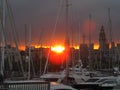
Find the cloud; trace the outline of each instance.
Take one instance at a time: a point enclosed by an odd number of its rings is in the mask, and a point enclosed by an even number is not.
[[[44,28],[44,30],[46,33],[48,32],[52,32],[52,31],[54,27],[55,21],[56,19],[59,6],[60,0],[10,0],[11,5],[13,12],[13,13],[16,23],[17,28],[20,33],[21,31],[21,35],[20,35],[21,37],[23,32],[24,34],[24,24],[32,24],[34,28],[34,35],[38,35],[38,33],[40,33],[41,28]],[[115,33],[120,33],[118,30],[120,29],[119,24],[120,20],[119,18],[120,14],[119,10],[120,10],[119,4],[120,6],[120,0],[68,0],[70,1],[69,3],[71,4],[69,8],[69,14],[70,18],[73,17],[74,20],[71,19],[71,22],[76,22],[72,24],[75,26],[74,33],[75,35],[79,34],[77,32],[78,28],[76,24],[80,21],[82,25],[86,19],[87,20],[89,16],[90,12],[92,15],[92,19],[95,21],[96,25],[96,30],[94,30],[94,34],[93,39],[95,39],[95,37],[99,35],[99,31],[102,24],[103,25],[106,27],[107,30],[108,24],[108,13],[107,9],[110,8],[111,8],[111,16],[112,20],[113,30],[115,30],[114,34],[117,35],[117,34]],[[64,24],[65,20],[64,13],[65,15],[65,3],[63,3],[61,7],[62,7],[61,13],[60,20],[58,24],[62,25],[63,24]],[[59,32],[57,35],[61,34],[63,32],[61,31],[57,31]],[[45,34],[44,37],[51,37],[46,34]],[[65,0],[62,1],[65,2]],[[47,43],[47,38],[46,41]],[[72,16],[70,16],[71,14]],[[63,17],[63,21],[62,19]],[[62,24],[60,24],[61,22]],[[60,30],[59,28],[58,30]],[[117,37],[119,36],[115,36]],[[108,31],[107,32],[108,34]]]

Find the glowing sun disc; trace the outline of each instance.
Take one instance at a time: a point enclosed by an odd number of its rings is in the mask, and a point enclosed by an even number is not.
[[[58,46],[51,47],[51,51],[53,51],[57,53],[62,53],[65,49],[65,47],[63,46],[58,45]]]

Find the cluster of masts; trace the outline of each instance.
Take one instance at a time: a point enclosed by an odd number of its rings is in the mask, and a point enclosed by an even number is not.
[[[6,24],[5,20],[6,22],[6,15],[8,15],[10,23],[11,30],[12,34],[16,49],[18,58],[19,62],[20,60],[21,68],[22,72],[24,73],[23,67],[22,64],[21,56],[18,48],[18,42],[16,32],[15,22],[14,21],[11,8],[10,5],[9,0],[1,0],[0,3],[0,15],[1,13],[0,20],[0,25],[1,39],[1,63],[0,72],[4,77],[4,72],[3,74],[4,70],[4,66],[5,52],[5,47],[7,43],[6,38],[6,33],[5,35],[6,29],[5,24]]]
[[[1,21],[0,25],[0,29],[2,33],[1,32],[2,40],[2,44],[1,42],[2,47],[1,51],[2,49],[2,58],[1,56],[2,63],[1,68],[1,72],[3,75],[3,69],[4,69],[2,65],[4,65],[4,57],[5,49],[4,51],[5,43],[5,36],[4,32],[5,26],[5,19],[6,11],[5,10],[7,9],[9,14],[10,22],[11,20],[11,25],[13,32],[14,36],[13,34],[14,38],[15,44],[18,51],[18,54],[20,62],[21,62],[20,54],[18,49],[17,38],[15,32],[15,24],[13,20],[12,21],[13,17],[11,13],[11,8],[10,8],[8,0],[1,0],[1,8],[2,10],[1,11],[2,15],[1,13],[2,16],[0,18],[0,23]],[[69,8],[69,4],[68,0],[66,0],[66,42],[65,40],[66,44],[66,47],[69,47],[69,42],[70,44],[69,40],[68,29],[68,18]],[[112,43],[113,42],[112,35],[112,23],[110,15],[110,7],[108,10],[109,21],[108,19],[110,34],[110,42]],[[89,23],[89,48],[91,43],[92,43],[91,36],[91,31],[90,33],[91,29],[91,25]],[[89,22],[91,22],[92,17],[90,13],[89,18]],[[83,43],[85,43],[85,35],[83,35]],[[28,46],[30,46],[31,37],[30,36]],[[66,69],[68,69],[68,64],[66,64],[66,68],[67,67]],[[21,67],[22,71],[23,72],[24,72],[23,67]],[[30,52],[31,52],[29,49],[29,58],[30,56]],[[89,51],[89,55],[92,55],[90,53]],[[31,32],[28,34],[31,35]],[[30,64],[29,62],[29,66],[30,68]],[[70,60],[66,60],[68,61]],[[70,62],[66,62],[68,63]],[[65,70],[67,71],[69,70]],[[68,73],[70,72],[66,72]],[[29,72],[30,74],[30,71]]]

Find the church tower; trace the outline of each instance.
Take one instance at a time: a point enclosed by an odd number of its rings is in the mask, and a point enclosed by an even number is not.
[[[99,49],[103,51],[107,49],[108,49],[109,46],[107,42],[106,35],[104,30],[104,26],[101,26],[101,29],[99,35]]]

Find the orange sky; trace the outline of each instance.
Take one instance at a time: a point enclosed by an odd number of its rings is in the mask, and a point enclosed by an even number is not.
[[[23,45],[19,46],[20,51],[21,50],[25,50],[25,46],[21,46]],[[97,45],[96,43],[94,46],[94,49],[98,49],[99,47],[98,43]],[[33,47],[37,48],[41,47],[37,45],[32,45]],[[73,47],[76,49],[79,49],[79,46],[77,45]],[[49,48],[51,46],[42,46],[45,48]],[[60,46],[59,44],[58,46]]]
[[[88,43],[89,23],[89,15],[90,13],[92,17],[91,20],[91,37],[95,44],[94,48],[97,49],[99,46],[95,43],[98,43],[99,37],[99,31],[102,25],[106,26],[105,27],[105,31],[107,35],[107,40],[109,36],[109,31],[107,31],[108,25],[108,17],[107,12],[108,14],[108,8],[111,8],[111,19],[113,22],[112,21],[113,37],[115,42],[118,41],[119,41],[120,27],[119,23],[120,23],[119,17],[120,15],[119,11],[120,7],[119,6],[120,0],[92,0],[94,1],[88,0],[71,0],[71,4],[68,11],[70,12],[68,14],[69,18],[68,18],[70,26],[69,25],[70,30],[72,27],[74,30],[74,40],[75,44],[72,46],[76,46],[79,45],[78,41],[78,25],[80,21],[81,31],[81,35],[80,39],[82,42],[82,35],[85,34],[86,36],[86,43]],[[13,13],[12,11],[16,24],[16,29],[18,30],[17,32],[19,33],[18,36],[20,40],[20,43],[25,41],[25,33],[24,24],[32,25],[32,44],[37,45],[37,44],[39,41],[41,33],[42,30],[42,36],[41,36],[43,40],[44,46],[51,45],[51,37],[55,24],[59,9],[60,4],[59,0],[29,0],[29,5],[28,2],[25,0],[10,0],[11,4],[11,9],[12,7]],[[66,7],[65,6],[65,2],[63,2],[60,12],[58,20],[56,27],[56,31],[54,37],[57,40],[52,44],[59,44],[64,43],[64,35],[63,35],[65,31],[65,11]],[[12,37],[11,29],[9,29],[7,30],[8,36],[8,41],[12,41],[10,40]],[[20,44],[20,49],[23,50],[25,49],[24,44]],[[9,20],[8,21],[8,27],[9,25]],[[7,17],[6,22],[8,18]]]

